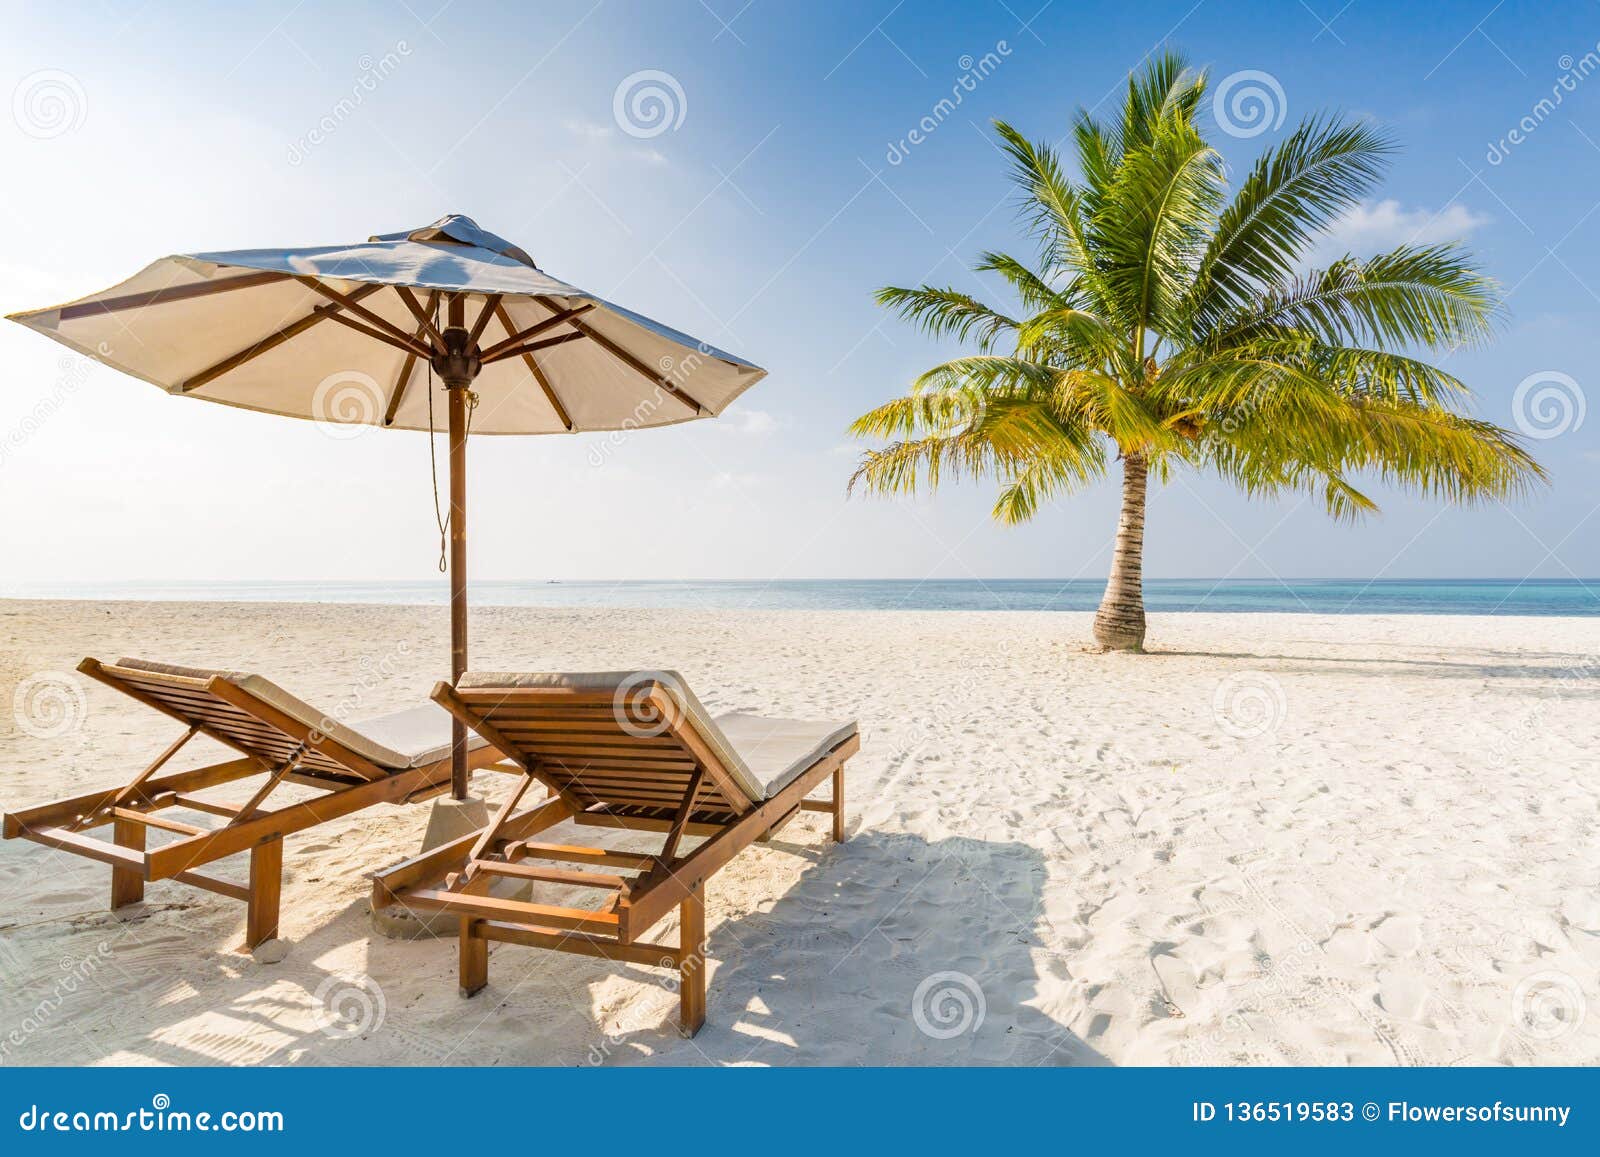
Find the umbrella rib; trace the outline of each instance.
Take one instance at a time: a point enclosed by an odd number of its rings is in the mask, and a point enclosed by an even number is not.
[[[311,313],[240,351],[187,378],[180,386],[180,392],[187,393],[206,384],[286,342],[344,308],[340,305],[326,304],[314,308]],[[376,285],[369,285],[357,290],[350,296],[354,299],[368,295],[383,287]]]
[[[522,357],[528,369],[567,432],[572,432],[574,428],[572,420],[547,377],[531,353],[524,353]],[[495,305],[495,315],[509,336],[513,334],[515,328],[502,302]]]
[[[513,333],[503,340],[481,352],[480,356],[485,362],[496,360],[527,340],[557,325],[570,320],[594,308],[594,303],[587,303],[582,306],[569,310],[557,312],[555,316],[547,318],[520,332]]]
[[[387,405],[383,422],[384,427],[391,426],[407,388],[417,358],[415,354],[408,353]],[[427,329],[431,328],[429,317],[438,299],[439,291],[435,290],[430,293],[426,314],[422,315],[418,329],[415,336],[420,340]]]
[[[431,357],[432,351],[395,325],[369,309],[354,302],[350,296],[333,289],[314,277],[298,277],[299,281],[333,301],[342,304],[346,309],[394,339],[391,344],[400,343],[401,347],[414,349],[418,356]],[[348,323],[349,319],[335,318]]]
[[[431,291],[428,305],[426,309],[419,303],[409,287],[396,285],[394,289],[429,337],[442,349],[445,343],[432,318],[432,313],[440,293],[437,289]]]
[[[594,341],[614,357],[695,411],[696,415],[712,412],[685,391],[666,380],[633,355],[580,319],[573,319],[571,324]],[[534,299],[549,308],[556,308],[548,298],[539,296]]]
[[[501,299],[502,295],[497,293],[488,295],[483,308],[469,334],[468,348],[475,346],[481,336]]]
[[[291,278],[290,274],[274,271],[259,271],[241,276],[207,281],[181,286],[169,286],[161,289],[115,298],[79,303],[61,307],[59,311],[60,320],[65,321],[102,312],[111,312],[162,304],[257,286]]]
[[[326,316],[337,323],[373,339],[417,356],[431,358],[432,352],[403,333],[399,339],[392,337],[386,333],[363,324],[339,312],[329,311]]]
[[[585,339],[588,335],[581,332],[571,332],[550,338],[521,345],[512,349],[501,349],[497,352],[481,355],[481,363],[486,365],[515,356],[526,355],[538,350],[578,340]]]

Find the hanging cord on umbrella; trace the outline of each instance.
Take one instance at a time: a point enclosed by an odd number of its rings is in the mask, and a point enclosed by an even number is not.
[[[448,534],[451,517],[443,513],[440,499],[437,472],[436,449],[436,432],[433,397],[435,385],[432,362],[428,359],[428,398],[430,465],[430,478],[432,485],[436,521],[440,536],[439,573],[448,572]],[[470,437],[473,413],[478,405],[479,399],[475,391],[468,389],[466,397],[467,403],[466,424],[463,437]],[[437,332],[439,322],[438,301],[434,302],[433,325]]]

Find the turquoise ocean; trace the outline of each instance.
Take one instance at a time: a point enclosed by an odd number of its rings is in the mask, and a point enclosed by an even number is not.
[[[1104,588],[1103,580],[971,579],[967,580],[664,581],[483,581],[472,583],[471,601],[478,605],[577,607],[816,610],[1092,611]],[[1458,580],[1421,579],[1323,580],[1147,579],[1146,600],[1150,612],[1374,614],[1441,614],[1583,616],[1600,615],[1600,579]],[[441,604],[448,598],[444,581],[426,582],[179,582],[11,584],[4,593],[17,598],[47,598],[419,604]]]

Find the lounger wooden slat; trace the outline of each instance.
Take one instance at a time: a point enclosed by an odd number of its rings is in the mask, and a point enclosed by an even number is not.
[[[706,884],[714,873],[751,842],[769,837],[806,809],[831,812],[834,839],[843,840],[843,766],[860,747],[854,726],[724,716],[746,727],[748,751],[759,751],[761,734],[774,739],[783,755],[776,773],[757,779],[741,750],[670,673],[615,673],[603,676],[476,676],[469,673],[456,687],[439,684],[434,699],[525,769],[525,782],[495,821],[478,832],[374,875],[373,905],[396,903],[459,915],[459,986],[469,997],[488,983],[488,941],[498,941],[679,970],[681,1031],[693,1035],[705,1018],[704,906]],[[628,831],[660,832],[664,837],[659,854],[543,842],[531,838],[564,821]],[[559,908],[495,892],[500,881],[588,888],[608,895],[593,909]],[[644,943],[641,938],[676,907],[681,917],[677,946]],[[518,811],[517,801],[533,782],[542,782],[552,795],[532,809]],[[808,802],[807,795],[832,777],[834,798]],[[638,873],[630,878],[592,868],[620,868]],[[538,867],[541,859],[570,867]]]
[[[85,658],[78,670],[184,725],[187,731],[128,784],[5,814],[3,837],[23,838],[112,866],[112,909],[143,899],[145,882],[168,879],[247,903],[245,948],[277,935],[284,836],[374,804],[406,802],[450,782],[449,757],[420,754],[413,760],[394,752],[381,763],[349,747],[359,742],[377,754],[389,751],[330,720],[310,715],[305,705],[255,677],[146,664],[132,659],[111,664]],[[164,764],[195,734],[211,738],[243,756],[182,772],[164,772]],[[243,852],[249,855],[249,883],[240,885],[203,874],[195,868]],[[196,792],[258,777],[263,778],[245,804],[205,799]],[[271,795],[285,783],[318,789],[319,798],[266,810]],[[186,809],[221,817],[223,824],[206,828],[158,813],[170,809]],[[469,768],[486,767],[504,758],[491,745],[476,745],[469,753]],[[80,833],[109,825],[114,830],[110,842]],[[147,832],[178,839],[147,847]]]

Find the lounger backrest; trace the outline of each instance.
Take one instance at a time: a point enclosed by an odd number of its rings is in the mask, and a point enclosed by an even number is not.
[[[630,809],[672,811],[678,807],[697,768],[704,769],[695,802],[695,814],[742,815],[762,800],[765,792],[680,676],[672,671],[541,674],[466,673],[449,693],[488,726],[484,734],[498,746],[509,745],[549,787],[584,809],[599,804]]]
[[[79,670],[195,727],[209,736],[276,767],[306,743],[296,770],[298,774],[344,779],[374,779],[405,766],[383,750],[261,677],[243,672],[186,667],[125,657],[110,665],[86,658]]]

